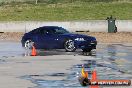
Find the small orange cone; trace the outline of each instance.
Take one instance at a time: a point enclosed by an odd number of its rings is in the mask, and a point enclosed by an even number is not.
[[[33,47],[32,49],[31,56],[37,56],[37,53],[35,48],[33,44],[32,48]]]
[[[97,80],[97,74],[96,70],[93,70],[92,77],[91,81],[92,80],[94,80],[92,81]],[[97,85],[91,85],[90,88],[99,88],[99,86]]]
[[[97,80],[97,74],[96,70],[93,70],[92,76],[92,80]]]

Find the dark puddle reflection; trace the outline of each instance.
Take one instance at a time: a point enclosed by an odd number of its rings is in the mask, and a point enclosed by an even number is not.
[[[89,88],[87,87],[82,87],[79,82],[78,79],[78,77],[82,74],[80,74],[82,67],[82,66],[86,69],[84,70],[89,72],[89,76],[91,77],[91,73],[92,71],[96,66],[96,61],[94,60],[87,60],[83,61],[86,63],[82,64],[79,64],[71,66],[71,68],[67,70],[69,70],[72,72],[68,73],[52,73],[41,75],[28,75],[21,77],[21,78],[29,80],[33,83],[37,84],[37,86],[32,88],[54,88],[52,87],[59,88]],[[48,78],[50,79],[47,79]]]
[[[131,55],[132,51],[132,47],[128,46],[130,47],[120,44],[113,44],[109,45],[106,45],[106,47],[102,48],[101,51],[97,52],[99,51],[96,52],[96,57],[101,58],[103,59],[100,61],[98,61],[97,65],[99,77],[103,79],[105,78],[106,79],[131,79],[132,77],[132,67],[131,69],[132,65],[132,58],[131,60],[132,54]]]
[[[67,87],[76,88],[74,87],[79,88],[82,86],[80,85],[79,84],[77,78],[75,75],[76,73],[69,74],[63,73],[52,73],[54,74],[46,75],[42,75],[38,76],[40,75],[33,75],[20,77],[29,80],[33,83],[37,85],[38,86],[32,87],[35,88],[54,88],[52,87],[59,88],[66,88]],[[57,77],[57,79],[61,77],[66,77],[66,79],[54,80],[56,79],[51,80],[50,78],[49,80],[38,78],[40,79],[35,79],[34,76],[44,77],[48,77],[49,76],[53,78],[53,77]]]
[[[60,55],[76,55],[74,56],[78,55],[89,56],[96,56],[96,54],[95,50],[94,50],[90,52],[82,52],[82,50],[81,49],[77,49],[76,52],[67,52],[63,49],[52,49],[50,50],[37,50],[37,56],[47,56]],[[30,56],[31,54],[31,50],[25,50],[25,54],[24,52],[23,56]]]

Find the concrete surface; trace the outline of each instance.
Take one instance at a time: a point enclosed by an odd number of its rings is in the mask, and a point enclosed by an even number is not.
[[[132,48],[131,44],[98,44],[96,51],[97,52],[93,51],[91,56],[86,56],[82,55],[81,50],[76,51],[78,52],[72,53],[67,53],[62,50],[43,50],[38,51],[38,56],[34,57],[28,56],[24,56],[25,50],[24,51],[22,47],[21,49],[21,44],[17,42],[6,42],[0,43],[0,52],[5,51],[5,53],[1,54],[0,57],[0,88],[54,88],[52,87],[59,88],[83,88],[80,84],[78,80],[81,71],[82,65],[91,66],[84,69],[87,70],[91,71],[96,68],[97,72],[98,79],[132,79],[132,58],[131,60],[132,54]],[[100,87],[103,88],[132,88],[132,86],[127,86],[129,87]],[[8,55],[8,52],[14,52],[14,54],[10,53]],[[13,47],[16,46],[15,48]]]

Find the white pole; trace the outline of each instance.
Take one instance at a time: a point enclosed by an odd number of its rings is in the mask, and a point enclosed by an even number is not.
[[[38,0],[36,0],[36,5],[38,2]]]

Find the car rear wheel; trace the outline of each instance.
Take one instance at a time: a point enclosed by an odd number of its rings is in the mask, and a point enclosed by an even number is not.
[[[76,49],[74,45],[74,41],[70,39],[68,40],[66,40],[64,44],[64,47],[67,52],[74,52]]]
[[[26,40],[24,45],[25,49],[32,49],[32,47],[34,43],[34,42],[31,41],[33,40]]]

